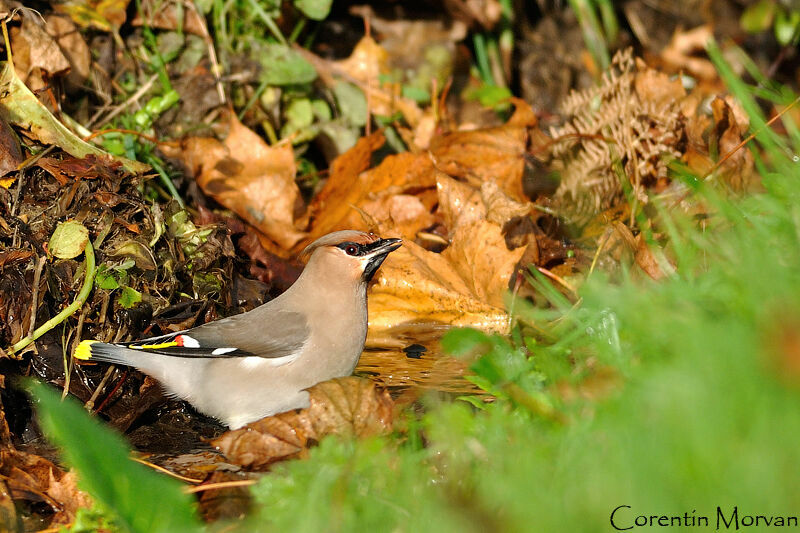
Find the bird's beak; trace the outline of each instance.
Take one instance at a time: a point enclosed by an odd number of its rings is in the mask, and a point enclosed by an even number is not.
[[[368,259],[363,275],[364,282],[369,282],[377,271],[388,254],[400,247],[402,244],[402,239],[391,238],[389,239],[380,239],[367,246],[369,251],[363,257]]]

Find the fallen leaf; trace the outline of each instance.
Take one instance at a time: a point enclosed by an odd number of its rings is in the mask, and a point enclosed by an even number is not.
[[[488,221],[477,221],[470,224],[459,225],[451,239],[451,245],[440,254],[448,260],[467,285],[469,293],[481,301],[500,309],[504,308],[504,299],[511,277],[515,270],[515,266],[521,259],[526,248],[519,248],[509,251],[501,231],[501,227]]]
[[[371,380],[352,377],[338,378],[315,385],[309,389],[310,404],[308,408],[282,413],[259,420],[239,429],[227,432],[211,442],[231,461],[246,468],[255,470],[262,469],[273,462],[302,454],[314,443],[329,435],[364,437],[387,433],[392,430],[393,403],[387,391],[379,391]]]
[[[383,195],[380,199],[368,202],[363,205],[363,210],[376,224],[379,234],[387,234],[391,232],[407,240],[413,240],[418,232],[433,225],[436,220],[426,205],[416,196],[408,194]]]
[[[398,112],[402,114],[408,124],[413,128],[419,123],[424,114],[415,101],[401,96],[399,84],[381,83],[381,75],[390,73],[387,53],[371,36],[365,36],[357,44],[349,57],[341,61],[328,61],[302,48],[295,48],[315,69],[322,81],[331,89],[339,83],[339,79],[354,83],[365,93],[371,113],[384,116],[391,116]]]
[[[309,209],[312,219],[311,232],[304,244],[332,231],[343,229],[373,230],[361,214],[366,213],[378,223],[393,220],[401,225],[390,229],[396,232],[402,230],[402,237],[413,239],[417,230],[431,225],[433,220],[430,214],[431,205],[425,205],[419,197],[417,202],[410,198],[392,199],[397,196],[421,192],[434,187],[435,170],[429,157],[424,154],[402,153],[388,156],[375,168],[368,170],[371,154],[381,146],[385,140],[382,134],[377,132],[369,137],[362,138],[353,148],[335,160],[331,167],[331,175],[322,190],[314,199]]]
[[[45,30],[39,19],[34,17],[23,17],[22,24],[18,31],[11,32],[15,66],[23,79],[27,79],[28,75],[36,68],[42,69],[51,75],[55,75],[67,71],[70,67],[69,62],[62,52],[59,46]]]
[[[0,117],[8,123],[16,125],[46,145],[54,145],[58,146],[71,155],[81,158],[91,154],[97,157],[120,162],[124,168],[133,173],[143,173],[150,169],[149,165],[121,157],[113,156],[102,150],[82,140],[69,130],[48,111],[35,96],[16,75],[13,68],[6,62],[0,75]]]
[[[23,155],[18,138],[6,121],[0,119],[0,178],[7,175],[17,169],[18,165],[24,161]],[[0,186],[7,189],[16,178],[12,178],[0,179]]]
[[[87,44],[74,22],[66,16],[54,14],[47,14],[45,31],[53,38],[68,61],[70,68],[68,79],[73,85],[78,86],[89,77],[91,62],[91,53]]]
[[[143,0],[137,4],[136,16],[131,24],[136,27],[144,26],[173,31],[180,28],[185,32],[203,37],[208,35],[204,22],[196,10],[173,2],[164,2],[156,0]]]
[[[81,179],[86,179],[109,178],[115,176],[118,169],[122,164],[117,161],[111,161],[104,158],[99,158],[92,154],[82,158],[66,157],[59,159],[48,157],[43,157],[36,161],[36,165],[50,173],[61,185],[67,184],[70,180]]]
[[[61,505],[61,510],[56,515],[53,520],[53,524],[68,524],[73,521],[79,508],[92,508],[93,502],[89,494],[79,489],[78,484],[78,475],[73,471],[69,471],[61,476],[56,476],[51,469],[49,483],[47,494]]]
[[[479,188],[481,182],[489,180],[495,181],[512,199],[519,201],[527,201],[522,185],[528,138],[528,128],[536,125],[536,118],[529,105],[519,99],[512,99],[517,108],[514,114],[505,125],[468,131],[456,131],[434,136],[430,143],[430,151],[438,169],[450,175],[467,180],[471,184]]]
[[[71,220],[58,224],[49,241],[48,250],[52,255],[60,259],[73,259],[82,253],[89,241],[89,234],[88,229],[79,222]]]
[[[413,242],[404,242],[402,247],[390,255],[378,272],[376,283],[371,286],[369,294],[369,325],[371,330],[387,330],[401,326],[406,327],[423,324],[438,323],[454,326],[470,326],[492,331],[505,331],[509,323],[509,317],[502,308],[484,301],[475,293],[473,280],[465,280],[448,256],[428,251]],[[497,303],[502,296],[502,292],[499,298],[491,298]]]
[[[443,217],[445,225],[451,232],[461,224],[467,224],[486,218],[486,207],[478,189],[466,183],[450,177],[443,173],[439,173],[436,178],[439,201],[438,211]]]
[[[93,27],[106,32],[116,32],[126,20],[126,12],[129,0],[69,0],[53,4],[53,9],[59,12],[68,14],[76,24],[84,28]]]
[[[686,71],[702,80],[715,80],[718,76],[716,69],[710,60],[694,55],[699,52],[704,52],[708,43],[713,37],[713,28],[709,25],[703,25],[692,29],[684,31],[676,31],[667,47],[661,51],[661,59],[670,67],[676,71]]]
[[[166,145],[161,148],[170,156],[180,159],[205,193],[236,213],[285,249],[290,249],[307,234],[299,228],[304,227],[304,220],[296,218],[296,213],[303,207],[299,189],[295,182],[296,164],[291,144],[287,143],[270,146],[260,137],[241,123],[234,113],[229,113],[229,133],[223,142],[211,137],[189,137],[182,141],[180,151]]]
[[[73,522],[75,511],[80,507],[91,507],[91,500],[89,496],[77,488],[74,474],[65,472],[48,460],[37,455],[11,449],[0,449],[0,475],[5,481],[14,499],[47,503],[56,513],[53,522],[57,524],[67,524]]]

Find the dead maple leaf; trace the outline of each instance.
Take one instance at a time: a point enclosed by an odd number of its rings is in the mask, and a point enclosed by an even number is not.
[[[227,137],[222,142],[210,137],[190,137],[182,140],[180,150],[167,146],[162,147],[165,153],[182,161],[204,192],[236,213],[285,249],[290,249],[307,234],[300,229],[305,225],[305,220],[296,218],[296,214],[302,210],[302,201],[299,189],[295,182],[296,164],[291,144],[287,143],[269,146],[254,132],[242,124],[234,113],[229,113],[229,128]]]
[[[440,254],[451,262],[455,270],[466,283],[471,294],[481,301],[500,309],[504,308],[504,297],[508,288],[508,284],[517,264],[525,251],[524,247],[509,251],[500,226],[485,220],[462,225],[458,227],[451,240],[451,245]]]
[[[57,466],[45,458],[32,454],[11,449],[2,449],[0,453],[0,474],[14,499],[38,502],[44,502],[56,511],[56,515],[53,520],[53,524],[67,524],[73,522],[77,508],[91,506],[91,500],[89,496],[77,488],[74,474],[66,473]]]
[[[372,153],[384,144],[383,133],[377,132],[358,141],[354,147],[333,162],[329,179],[323,189],[314,199],[309,209],[312,219],[310,234],[304,244],[332,231],[343,229],[379,230],[383,232],[391,231],[407,239],[413,239],[417,231],[432,224],[431,212],[436,198],[417,195],[417,200],[406,198],[394,199],[399,195],[433,190],[435,170],[429,157],[423,154],[403,153],[388,156],[375,168],[367,170]],[[383,222],[382,228],[370,227],[362,214],[366,214],[377,223]]]
[[[308,389],[310,397],[310,407],[303,409],[282,413],[259,420],[239,429],[227,432],[212,442],[227,458],[236,464],[255,470],[262,469],[273,462],[304,454],[311,445],[327,435],[340,435],[364,437],[386,433],[392,430],[393,403],[387,391],[377,389],[374,383],[368,380],[351,376],[322,382]]]
[[[529,105],[523,101],[515,98],[516,111],[505,125],[468,131],[457,131],[434,136],[430,143],[430,151],[438,169],[450,175],[464,179],[478,188],[481,182],[489,180],[495,181],[509,196],[518,201],[527,201],[522,186],[522,180],[525,167],[525,157],[529,135],[528,128],[534,127],[537,123],[535,115]]]
[[[413,242],[404,242],[403,246],[391,254],[378,272],[377,281],[369,291],[369,325],[371,330],[387,330],[395,327],[431,323],[438,323],[456,326],[471,326],[492,331],[504,331],[508,325],[508,316],[502,308],[485,301],[475,293],[473,280],[466,281],[448,256],[428,251]],[[500,300],[493,297],[495,304]],[[484,251],[489,254],[495,251]]]

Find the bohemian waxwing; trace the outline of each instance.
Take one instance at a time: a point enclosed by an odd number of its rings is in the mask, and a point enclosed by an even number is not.
[[[233,429],[275,413],[308,406],[309,396],[305,389],[325,380],[349,375],[353,372],[364,346],[367,330],[367,285],[388,254],[401,246],[401,239],[381,239],[371,233],[350,230],[331,233],[316,240],[304,250],[303,255],[310,256],[304,271],[294,284],[280,296],[250,311],[179,332],[127,343],[111,344],[88,340],[81,342],[74,353],[79,360],[106,362],[132,366],[160,381],[171,395],[189,401],[198,411],[217,418]]]

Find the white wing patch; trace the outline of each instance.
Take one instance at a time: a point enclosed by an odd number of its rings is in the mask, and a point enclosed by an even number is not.
[[[241,366],[247,369],[255,369],[267,366],[268,367],[279,367],[291,363],[299,357],[301,350],[299,350],[294,353],[287,356],[276,358],[267,358],[256,356],[245,357],[241,359]]]
[[[220,348],[217,348],[212,351],[212,355],[223,355],[237,350],[237,348],[235,347],[224,347]]]

